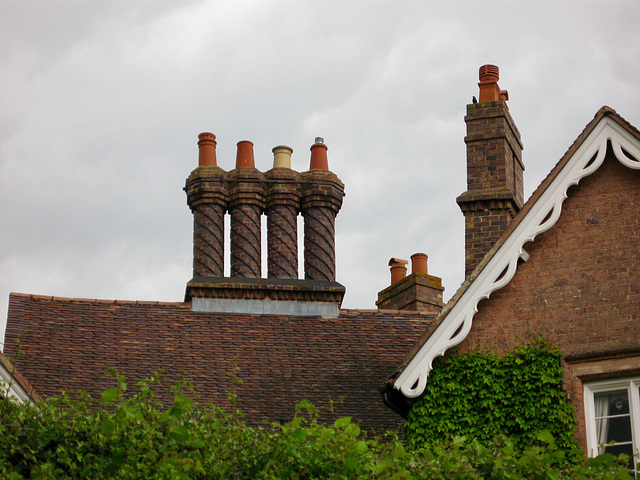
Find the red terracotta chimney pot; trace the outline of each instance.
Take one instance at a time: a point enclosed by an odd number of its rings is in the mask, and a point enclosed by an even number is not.
[[[428,256],[423,253],[416,253],[411,256],[412,266],[412,274],[419,274],[426,275],[428,274],[427,263]]]
[[[198,135],[199,161],[199,166],[210,165],[217,166],[216,153],[216,146],[217,144],[215,135],[211,133],[207,132],[203,132]]]
[[[253,143],[249,141],[245,140],[237,143],[236,168],[249,167],[255,168],[254,156],[253,147]]]
[[[482,65],[479,70],[479,77],[480,81],[478,85],[480,86],[479,95],[479,103],[492,102],[501,101],[500,90],[498,86],[499,74],[499,67],[492,65]]]
[[[325,170],[329,170],[328,165],[327,153],[328,147],[324,143],[324,139],[321,137],[316,137],[314,145],[310,146],[311,153],[310,166],[310,170],[319,169]]]
[[[405,260],[397,258],[391,258],[389,262],[390,269],[391,273],[391,285],[395,284],[401,280],[406,277],[407,267],[405,266],[409,263]]]

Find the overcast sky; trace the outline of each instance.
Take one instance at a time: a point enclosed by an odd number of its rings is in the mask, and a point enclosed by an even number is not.
[[[465,108],[477,91],[478,67],[488,63],[500,66],[500,87],[510,92],[509,108],[522,135],[527,198],[603,104],[611,106],[635,126],[640,126],[640,3],[636,0],[503,1],[347,0],[161,0],[59,1],[0,0],[0,324],[5,321],[9,292],[91,298],[181,301],[192,270],[192,217],[182,190],[186,176],[197,166],[197,134],[205,130],[217,134],[219,165],[226,170],[234,168],[236,142],[253,140],[257,167],[264,172],[272,167],[272,147],[283,144],[293,147],[293,169],[308,170],[309,148],[317,135],[326,138],[330,167],[346,185],[346,198],[337,219],[337,280],[348,288],[343,308],[375,308],[376,293],[389,285],[389,257],[409,258],[415,251],[429,254],[429,273],[442,277],[448,299],[463,281],[464,221],[454,198],[465,190]]]

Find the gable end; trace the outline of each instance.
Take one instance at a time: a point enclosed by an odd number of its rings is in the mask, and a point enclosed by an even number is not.
[[[609,144],[619,162],[629,168],[640,171],[640,140],[609,115],[604,115],[573,153],[566,159],[547,185],[532,201],[531,207],[523,209],[522,216],[513,229],[499,240],[475,271],[470,280],[443,311],[435,329],[392,385],[408,398],[417,398],[424,392],[433,360],[461,342],[467,337],[479,302],[509,283],[516,271],[520,260],[527,261],[529,257],[523,246],[554,226],[561,214],[563,204],[570,186],[579,184],[580,180],[593,173],[603,164]]]

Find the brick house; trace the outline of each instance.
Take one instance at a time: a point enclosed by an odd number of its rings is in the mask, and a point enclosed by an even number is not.
[[[185,189],[194,220],[193,278],[187,282],[185,302],[173,303],[63,298],[14,293],[10,294],[5,353],[14,357],[20,346],[25,353],[17,356],[17,366],[41,396],[51,396],[63,390],[84,390],[97,397],[114,382],[103,374],[112,366],[127,377],[130,386],[160,370],[166,371],[166,384],[174,383],[181,374],[192,383],[200,397],[223,406],[232,387],[229,373],[239,368],[238,404],[250,422],[291,420],[298,402],[306,399],[325,411],[333,404],[334,411],[324,418],[351,415],[364,429],[379,431],[398,427],[403,420],[389,412],[379,399],[378,387],[433,320],[443,303],[441,280],[426,273],[426,254],[417,255],[413,274],[403,277],[403,300],[412,304],[399,306],[392,291],[381,310],[340,310],[345,288],[335,281],[334,221],[342,204],[344,185],[328,168],[327,147],[319,137],[311,148],[310,170],[301,173],[291,169],[291,148],[283,146],[274,147],[274,168],[264,173],[255,168],[252,142],[238,142],[236,168],[226,171],[217,165],[215,135],[205,132],[198,137],[199,165],[187,178]],[[304,279],[298,279],[298,217],[304,217]],[[267,216],[267,278],[262,278],[261,215]],[[224,277],[225,222],[230,221],[230,277]],[[161,398],[171,400],[166,391]]]
[[[171,382],[183,371],[202,397],[224,405],[230,385],[227,375],[238,361],[240,379],[239,404],[251,421],[290,419],[295,403],[305,398],[322,407],[336,400],[334,416],[351,415],[369,430],[395,428],[403,421],[380,402],[377,387],[397,369],[382,389],[386,404],[404,414],[424,390],[433,359],[453,348],[504,353],[541,336],[563,350],[564,387],[578,415],[577,438],[592,455],[616,422],[629,433],[629,442],[618,446],[637,451],[640,434],[640,324],[637,319],[640,302],[640,171],[640,133],[610,108],[603,107],[525,204],[523,190],[522,142],[507,106],[508,93],[498,87],[498,67],[481,66],[479,102],[467,106],[467,191],[457,199],[466,220],[466,281],[443,309],[441,279],[428,274],[426,254],[412,255],[412,273],[407,275],[407,260],[391,258],[391,285],[378,294],[377,310],[340,310],[344,287],[335,281],[334,222],[342,203],[344,184],[328,169],[327,148],[320,138],[312,145],[309,171],[292,171],[290,147],[274,147],[274,169],[261,173],[254,166],[251,142],[239,142],[235,170],[225,171],[217,165],[215,136],[207,133],[199,135],[199,165],[188,177],[185,189],[194,218],[194,277],[187,282],[185,302],[173,303],[57,298],[11,293],[5,354],[15,354],[20,336],[25,355],[18,357],[18,368],[43,397],[64,389],[85,389],[96,396],[112,382],[102,374],[108,367],[117,367],[132,383],[164,368]],[[304,217],[304,279],[298,279],[297,216]],[[267,278],[261,278],[261,215],[267,215]],[[224,277],[225,220],[230,219],[230,277]],[[622,409],[614,421],[608,417],[620,404]]]
[[[466,280],[412,349],[385,386],[384,396],[389,406],[404,414],[424,391],[434,359],[457,345],[461,352],[476,351],[503,354],[540,337],[561,350],[564,373],[563,387],[577,415],[576,437],[590,456],[599,454],[599,445],[616,439],[616,446],[606,448],[611,452],[639,453],[640,441],[640,132],[608,107],[602,107],[527,202],[523,202],[520,136],[507,107],[508,94],[498,88],[498,67],[485,66],[480,69],[480,101],[467,106],[467,190],[457,200],[466,219]]]

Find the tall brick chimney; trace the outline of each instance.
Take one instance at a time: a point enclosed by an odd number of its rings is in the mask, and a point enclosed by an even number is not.
[[[199,164],[186,181],[187,201],[194,215],[194,250],[193,277],[188,283],[185,297],[195,311],[281,314],[294,315],[337,315],[346,289],[335,281],[335,218],[342,204],[344,186],[335,174],[328,170],[327,147],[319,138],[311,148],[311,166],[308,172],[299,173],[291,169],[291,148],[282,145],[274,148],[274,168],[264,173],[255,168],[253,145],[250,141],[238,142],[235,169],[226,172],[217,166],[215,134],[203,133],[199,135]],[[304,279],[298,279],[297,217],[301,212],[304,217],[305,229],[304,235],[305,265]],[[226,212],[230,217],[230,277],[224,277],[224,225]],[[261,219],[264,213],[267,217],[267,278],[262,278]]]
[[[456,199],[465,217],[465,275],[469,275],[475,268],[509,224],[523,205],[523,180],[522,145],[519,132],[507,108],[508,93],[498,87],[499,73],[498,67],[491,65],[483,65],[479,71],[479,102],[467,105],[467,114],[465,120],[467,127],[467,135],[465,139],[467,154],[467,191]]]

